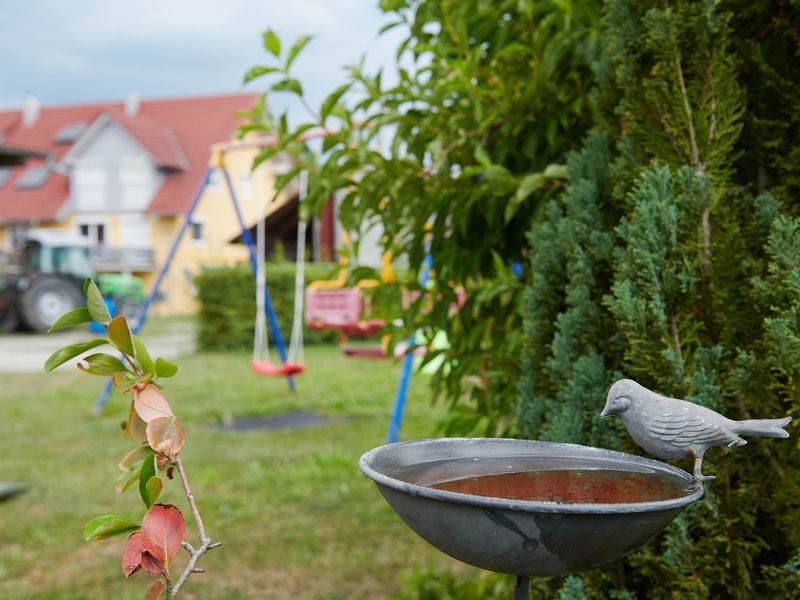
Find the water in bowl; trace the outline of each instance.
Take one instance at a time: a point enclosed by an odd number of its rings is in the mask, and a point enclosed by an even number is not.
[[[577,465],[568,460],[549,460],[545,463],[523,457],[505,457],[475,460],[459,459],[425,463],[393,473],[398,479],[437,489],[471,495],[514,500],[561,503],[606,504],[655,502],[683,497],[691,493],[686,480],[661,472],[645,469],[635,471],[609,468],[592,468],[591,464]]]

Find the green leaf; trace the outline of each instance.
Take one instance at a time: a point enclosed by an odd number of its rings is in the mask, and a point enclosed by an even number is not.
[[[488,169],[492,165],[492,161],[485,148],[481,145],[477,145],[474,150],[474,157],[477,162],[483,167]]]
[[[93,321],[93,319],[87,307],[79,307],[68,312],[61,316],[50,328],[47,332],[51,332]]]
[[[124,472],[119,476],[115,484],[115,489],[118,494],[122,494],[130,488],[134,482],[138,482],[140,478],[143,464],[143,460],[140,460],[135,462]]]
[[[243,83],[247,83],[251,81],[264,75],[280,71],[279,67],[266,66],[262,65],[258,65],[253,67],[246,72],[243,79]]]
[[[139,479],[139,492],[142,499],[149,509],[153,502],[149,502],[149,498],[147,488],[147,484],[152,477],[156,476],[155,454],[151,451],[148,454],[144,460]]]
[[[265,161],[270,159],[280,152],[281,148],[278,146],[270,146],[260,151],[253,160],[253,162],[251,166],[251,170],[254,170]]]
[[[519,202],[525,199],[533,193],[543,187],[546,182],[546,176],[541,173],[534,173],[525,176],[520,183],[514,198]]]
[[[155,369],[153,361],[146,347],[139,337],[135,335],[132,335],[132,340],[135,353],[135,358],[143,374],[153,373]]]
[[[108,325],[111,318],[102,295],[92,278],[87,277],[84,283],[84,291],[87,298],[87,307],[92,320],[104,326]]]
[[[288,71],[295,59],[298,55],[309,42],[313,37],[309,35],[303,35],[295,42],[287,54],[284,70]]]
[[[321,107],[320,114],[321,119],[324,120],[330,115],[332,109],[337,105],[343,94],[347,92],[351,86],[349,82],[348,84],[342,85],[329,95],[326,98],[323,102]]]
[[[158,498],[164,486],[163,481],[159,476],[155,475],[149,479],[145,485],[143,499],[147,507],[150,508]]]
[[[155,366],[155,372],[157,377],[164,378],[168,378],[174,376],[178,371],[178,367],[175,365],[164,359],[160,357],[156,359]]]
[[[142,462],[151,451],[149,447],[143,444],[138,446],[137,446],[128,452],[121,460],[118,464],[118,467],[123,471],[129,471],[133,465],[138,462]]]
[[[381,27],[381,28],[378,33],[380,35],[396,27],[404,24],[404,21],[400,20],[402,21],[391,22]]]
[[[118,357],[103,353],[97,353],[83,358],[82,361],[88,363],[88,368],[79,363],[78,368],[89,374],[101,376],[110,376],[115,373],[128,370]]]
[[[567,179],[569,174],[568,166],[560,164],[550,164],[544,169],[543,174],[546,177],[556,179]]]
[[[132,358],[135,354],[131,333],[127,321],[124,316],[120,315],[111,320],[108,325],[108,335],[111,342],[116,348]]]
[[[73,344],[62,348],[53,353],[47,360],[45,364],[45,371],[50,372],[57,367],[69,360],[95,347],[108,343],[108,340],[99,338],[86,342]]]
[[[128,533],[139,530],[141,526],[140,524],[116,515],[109,514],[96,517],[90,520],[86,525],[83,532],[84,538],[87,541],[93,538],[100,540]]]
[[[287,91],[292,92],[301,97],[303,94],[302,86],[298,80],[292,78],[288,78],[279,81],[272,85],[271,88],[274,91]]]
[[[266,31],[263,35],[263,45],[265,49],[276,57],[279,57],[281,48],[280,40],[276,34],[270,29]]]

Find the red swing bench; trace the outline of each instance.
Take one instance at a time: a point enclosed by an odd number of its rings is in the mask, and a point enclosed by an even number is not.
[[[349,356],[364,358],[385,358],[387,353],[381,348],[345,346],[347,336],[365,337],[375,335],[385,326],[384,319],[363,318],[365,304],[361,288],[307,288],[305,298],[305,307],[306,323],[310,330],[339,330],[342,337],[342,351]]]

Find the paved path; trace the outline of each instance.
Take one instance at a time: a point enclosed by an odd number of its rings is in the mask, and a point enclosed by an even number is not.
[[[43,367],[46,360],[52,353],[63,346],[89,340],[92,334],[85,331],[74,330],[49,334],[12,334],[0,335],[0,372],[10,373],[19,372],[44,372]],[[142,337],[153,357],[160,356],[172,361],[182,355],[195,352],[195,337],[192,331],[182,331],[167,335],[147,336]],[[101,346],[89,352],[111,352],[110,346],[105,349]],[[77,359],[67,363],[57,370],[65,369],[77,362]]]

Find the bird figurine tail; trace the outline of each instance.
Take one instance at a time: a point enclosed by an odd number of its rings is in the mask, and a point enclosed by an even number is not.
[[[736,421],[736,433],[740,435],[747,435],[763,437],[784,438],[790,437],[789,433],[783,429],[792,421],[792,416],[778,419],[755,419]]]

